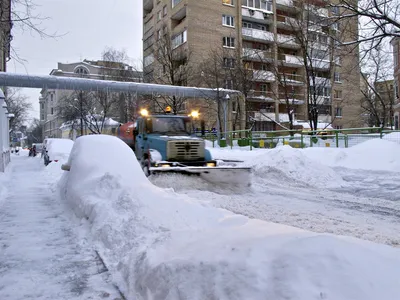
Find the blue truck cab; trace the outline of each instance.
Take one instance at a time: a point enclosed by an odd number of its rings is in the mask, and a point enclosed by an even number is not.
[[[150,169],[170,167],[216,167],[216,162],[212,160],[210,151],[206,149],[204,140],[194,135],[192,118],[186,116],[168,115],[151,115],[139,117],[136,121],[133,127],[133,135],[134,145],[130,145],[134,151],[137,158],[141,163],[143,169],[146,175],[150,175]]]

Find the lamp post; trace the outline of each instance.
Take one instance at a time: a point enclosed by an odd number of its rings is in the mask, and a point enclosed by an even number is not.
[[[227,135],[226,137],[227,131],[227,112],[228,102],[230,99],[230,98],[229,94],[225,94],[227,95],[224,98],[223,105],[224,103],[224,137],[226,141],[227,139]]]

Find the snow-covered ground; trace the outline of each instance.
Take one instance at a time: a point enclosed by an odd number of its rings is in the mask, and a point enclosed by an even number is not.
[[[400,246],[400,193],[400,145],[387,140],[373,139],[347,149],[320,148],[295,149],[285,145],[274,149],[257,149],[249,151],[244,148],[229,149],[209,148],[215,158],[243,160],[245,164],[253,167],[253,186],[249,189],[225,189],[213,184],[182,176],[167,176],[151,178],[152,182],[159,186],[172,188],[177,192],[197,199],[207,205],[223,208],[249,217],[298,227],[316,232],[326,232],[355,237],[395,246]]]
[[[0,190],[5,191],[0,195],[0,300],[50,299],[120,299],[119,292],[109,280],[109,275],[95,251],[85,236],[80,234],[72,224],[67,212],[52,190],[54,183],[60,176],[59,166],[55,171],[51,165],[45,170],[41,159],[29,157],[24,151],[20,156],[12,155],[12,161],[5,174],[0,174]]]
[[[253,195],[253,190],[241,195],[226,195],[215,192],[192,191],[203,186],[188,186],[177,193],[170,188],[162,189],[153,185],[144,177],[139,164],[126,145],[113,137],[91,136],[77,139],[68,162],[72,170],[64,174],[59,186],[61,198],[70,206],[79,220],[84,220],[83,227],[88,229],[97,248],[127,299],[305,299],[395,299],[400,291],[400,250],[393,247],[375,244],[357,239],[313,232],[249,218],[213,207],[230,198],[242,200],[243,207],[247,207]],[[322,216],[315,223],[312,205],[294,207],[285,200],[296,197],[301,199],[306,196],[299,189],[305,182],[296,180],[288,191],[274,192],[284,210],[287,205],[299,217],[308,216],[308,223],[314,224],[330,221]],[[305,158],[288,147],[275,149],[281,158],[288,160],[295,156],[292,162]],[[293,169],[288,162],[279,175],[289,176]],[[255,179],[253,188],[261,196],[261,183]],[[322,180],[340,180],[340,175],[333,173]],[[321,174],[331,169],[320,166],[317,170]],[[181,177],[171,177],[175,181],[191,182]],[[308,174],[305,180],[316,180],[317,176]],[[262,212],[267,206],[258,205],[258,211]],[[314,192],[311,187],[302,191]],[[273,160],[265,160],[266,167]],[[338,186],[346,186],[344,179]],[[247,164],[255,164],[250,159]],[[354,223],[360,219],[355,216]],[[338,216],[342,213],[339,208]]]
[[[399,145],[390,141],[370,142],[348,149],[295,149],[285,146],[269,150],[248,151],[244,150],[212,149],[215,158],[245,160],[244,165],[253,167],[252,187],[244,189],[225,188],[190,177],[173,175],[146,178],[130,148],[117,138],[109,136],[89,136],[78,138],[69,157],[70,172],[61,172],[59,163],[45,167],[39,158],[15,157],[7,173],[0,180],[6,185],[5,200],[0,205],[0,246],[0,299],[118,299],[115,283],[128,299],[136,300],[209,299],[233,300],[250,299],[305,299],[362,300],[397,299],[400,292],[400,249],[388,245],[399,246],[399,197],[397,193],[400,175],[396,168]]]

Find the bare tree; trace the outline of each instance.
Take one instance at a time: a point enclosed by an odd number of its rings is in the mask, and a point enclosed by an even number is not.
[[[27,121],[29,113],[32,108],[32,104],[28,100],[28,96],[21,94],[20,89],[16,88],[6,88],[6,100],[7,108],[10,114],[11,113],[15,115],[10,121],[10,130],[16,130],[23,125],[23,123]]]
[[[33,119],[32,123],[30,125],[27,130],[27,143],[28,145],[32,145],[32,143],[38,143],[42,142],[42,136],[43,126],[41,122],[37,119]]]
[[[0,30],[1,35],[0,40],[7,41],[6,47],[11,48],[10,56],[20,63],[24,63],[24,59],[19,56],[17,50],[12,47],[11,42],[12,40],[11,27],[17,28],[22,31],[28,31],[35,35],[39,36],[41,38],[54,38],[62,36],[54,32],[49,32],[42,23],[49,19],[36,12],[38,6],[34,0],[2,0],[0,3],[0,29],[9,28],[6,30]],[[10,29],[7,24],[11,24]]]
[[[363,0],[359,1],[349,0],[342,0],[337,4],[331,4],[342,12],[339,17],[340,20],[344,19],[359,18],[362,25],[360,30],[358,39],[355,39],[346,43],[347,44],[355,44],[363,42],[371,42],[370,47],[374,48],[382,43],[385,38],[390,37],[400,37],[400,23],[398,19],[398,16],[400,12],[400,4],[399,0],[394,0],[390,1],[384,0]]]
[[[362,78],[365,88],[361,89],[363,96],[361,103],[362,108],[368,117],[368,125],[371,126],[383,127],[388,126],[393,128],[393,108],[395,97],[393,89],[394,85],[392,73],[392,64],[391,60],[383,50],[381,45],[370,51],[362,74]]]
[[[142,81],[141,72],[134,70],[134,68],[128,64],[130,59],[125,50],[118,50],[111,47],[107,47],[102,54],[103,67],[100,72],[104,80],[112,80],[128,82],[137,81]],[[121,93],[112,93],[105,95],[102,93],[99,94],[100,106],[107,110],[111,114],[115,114],[119,116],[119,120],[124,123],[132,119],[137,115],[138,105],[138,98],[136,94],[130,93]],[[112,97],[109,100],[108,97]]]
[[[167,26],[162,26],[164,27],[157,32],[157,40],[154,46],[154,57],[155,63],[159,69],[153,76],[154,83],[180,86],[185,86],[193,80],[194,72],[191,61],[191,53],[183,42],[186,37],[184,32],[176,36],[172,36]],[[184,105],[186,101],[186,97],[183,95],[165,96],[161,95],[156,95],[153,99],[157,109],[164,112],[166,106],[170,106],[174,115],[184,110]]]

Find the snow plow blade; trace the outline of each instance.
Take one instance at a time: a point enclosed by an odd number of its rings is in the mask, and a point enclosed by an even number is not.
[[[153,167],[149,169],[152,174],[163,173],[177,173],[191,175],[196,175],[211,183],[232,185],[241,186],[251,186],[251,168],[247,167]]]

